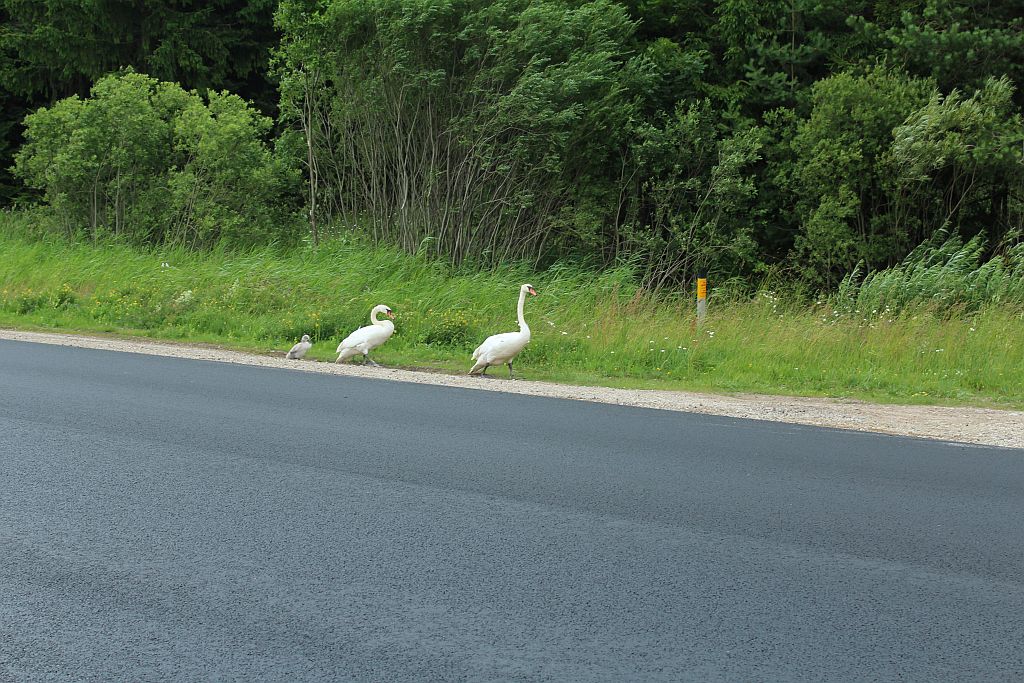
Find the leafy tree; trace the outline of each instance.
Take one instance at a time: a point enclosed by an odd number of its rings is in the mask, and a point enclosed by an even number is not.
[[[892,70],[877,68],[862,76],[846,73],[821,81],[814,86],[814,108],[809,118],[801,123],[792,144],[797,156],[790,189],[796,197],[801,229],[795,245],[807,276],[831,284],[862,261],[871,269],[897,264],[913,247],[929,239],[939,229],[971,236],[981,234],[993,245],[1021,227],[1021,199],[1024,195],[1024,173],[1021,159],[1024,146],[1024,127],[1013,103],[1014,88],[1008,79],[992,79],[967,99],[956,90],[944,97],[930,80],[910,78]]]
[[[21,143],[20,123],[27,111],[71,95],[87,96],[91,84],[104,75],[128,67],[198,90],[227,89],[251,100],[267,114],[274,114],[277,97],[267,72],[270,50],[277,40],[272,21],[274,0],[215,0],[203,3],[175,0],[0,0],[0,98],[5,104],[0,122],[0,202],[14,191],[4,181],[4,174],[12,162],[13,148]]]
[[[61,226],[70,233],[84,228],[93,236],[108,232],[135,242],[171,242],[200,246],[224,240],[236,243],[250,243],[289,238],[286,193],[289,177],[263,141],[271,122],[257,113],[235,95],[211,92],[208,102],[176,85],[131,72],[98,80],[87,100],[73,95],[26,117],[26,142],[17,156],[16,172],[29,186],[43,191],[46,202]]]
[[[1024,223],[1024,121],[1013,105],[1014,88],[1008,78],[990,79],[969,98],[955,90],[946,97],[935,91],[926,105],[914,112],[893,131],[893,142],[882,161],[894,222],[901,221],[912,245],[925,241],[937,227],[970,237],[981,235],[988,244],[999,245],[1006,236],[1019,233]]]
[[[692,278],[697,272],[710,270],[720,278],[747,272],[757,257],[750,212],[757,193],[748,167],[758,160],[762,143],[760,130],[748,129],[726,137],[720,136],[708,100],[677,110],[663,127],[649,126],[642,130],[635,148],[638,161],[638,175],[643,178],[636,204],[639,214],[623,226],[623,236],[631,242],[626,252],[644,255],[647,263],[647,281],[657,287]]]
[[[366,224],[373,235],[417,250],[422,244],[455,260],[533,256],[556,241],[549,222],[574,200],[578,188],[608,185],[603,175],[619,167],[633,105],[627,89],[629,42],[634,27],[620,7],[604,0],[571,5],[559,0],[485,2],[465,0],[438,3],[415,0],[330,0],[320,3],[283,2],[277,17],[285,38],[280,55],[284,116],[301,127],[310,147],[307,165],[319,186],[312,191],[325,215],[350,224]],[[614,191],[601,193],[606,204]]]
[[[1024,82],[1024,4],[1019,0],[924,0],[924,2],[892,2],[876,21],[864,16],[850,16],[849,23],[858,30],[864,41],[874,46],[876,56],[887,58],[889,62],[902,65],[910,74],[933,78],[943,93],[956,89],[970,93],[983,87],[989,77],[1006,76],[1016,83]]]
[[[888,211],[889,202],[879,172],[880,162],[892,143],[892,131],[911,113],[927,103],[934,87],[930,81],[911,78],[886,68],[876,68],[863,75],[845,72],[817,82],[812,89],[812,110],[809,118],[801,122],[792,143],[795,154],[790,190],[796,203],[800,229],[795,244],[795,255],[799,258],[804,274],[811,279],[832,283],[862,260],[873,266],[884,265],[910,247],[898,224],[894,224]]]

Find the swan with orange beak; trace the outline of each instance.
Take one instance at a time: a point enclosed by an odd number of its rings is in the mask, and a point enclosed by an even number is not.
[[[525,347],[529,343],[531,335],[530,329],[524,318],[524,305],[527,294],[537,296],[537,290],[530,284],[523,284],[520,289],[517,310],[520,331],[493,335],[489,337],[473,352],[472,359],[476,362],[468,374],[485,374],[488,367],[506,364],[509,369],[509,377],[513,380],[513,362],[515,358]]]
[[[370,317],[372,324],[358,329],[346,337],[337,348],[338,357],[335,363],[341,363],[360,354],[363,354],[364,362],[376,367],[379,365],[368,357],[369,352],[385,343],[394,334],[394,313],[387,305],[379,305],[372,308]],[[379,313],[387,316],[388,320],[378,320]]]

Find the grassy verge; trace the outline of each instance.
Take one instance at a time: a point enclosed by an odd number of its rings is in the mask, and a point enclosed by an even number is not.
[[[636,290],[627,271],[589,272],[560,267],[536,274],[517,267],[488,273],[453,272],[443,266],[390,250],[340,240],[313,250],[196,253],[23,239],[0,227],[0,326],[105,333],[202,342],[253,350],[286,349],[305,332],[315,339],[311,357],[333,361],[336,343],[350,330],[367,323],[369,308],[382,302],[396,310],[396,336],[374,355],[383,364],[466,372],[472,349],[490,333],[515,330],[515,300],[522,281],[536,285],[542,295],[528,302],[526,316],[535,334],[516,366],[526,378],[632,387],[855,397],[886,402],[968,404],[1023,408],[1024,397],[1024,311],[1014,306],[990,306],[973,313],[951,316],[920,309],[895,316],[832,310],[826,305],[789,304],[768,292],[740,301],[712,301],[707,325],[697,330],[689,299],[657,298]]]

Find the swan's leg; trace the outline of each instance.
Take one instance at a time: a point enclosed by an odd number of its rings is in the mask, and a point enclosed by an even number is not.
[[[513,372],[513,364],[511,361],[507,363],[509,371],[509,377],[510,379],[514,379]]]
[[[374,361],[370,359],[367,353],[363,353],[364,359],[364,365],[368,364],[374,367],[380,367],[379,364]]]

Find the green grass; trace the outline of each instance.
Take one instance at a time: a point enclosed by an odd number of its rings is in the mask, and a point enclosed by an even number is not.
[[[489,334],[515,330],[515,304],[521,282],[534,283],[541,295],[527,304],[533,339],[516,364],[524,378],[626,387],[853,397],[889,402],[965,404],[1023,408],[1024,399],[1024,309],[1014,304],[988,305],[954,315],[907,306],[897,315],[787,301],[769,292],[731,301],[712,298],[706,325],[698,330],[689,297],[655,297],[638,290],[625,268],[597,274],[564,266],[533,274],[520,266],[492,272],[457,271],[401,252],[340,240],[320,247],[281,253],[269,248],[243,253],[150,250],[49,239],[29,240],[0,227],[0,326],[105,333],[207,343],[258,351],[285,350],[305,332],[316,341],[310,357],[332,361],[338,340],[367,321],[370,307],[381,302],[395,309],[397,334],[373,356],[382,364],[466,372],[472,349]]]

